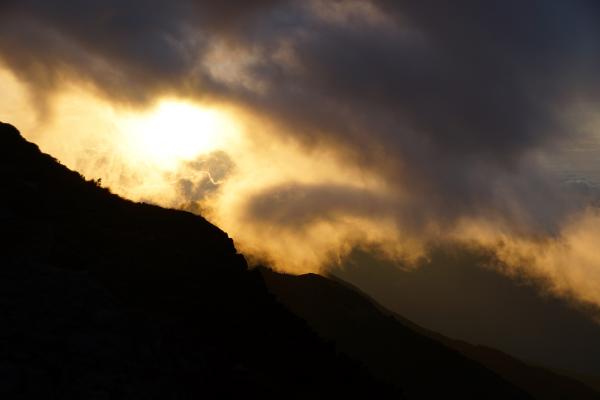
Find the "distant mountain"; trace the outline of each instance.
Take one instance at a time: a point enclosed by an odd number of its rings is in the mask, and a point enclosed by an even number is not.
[[[262,267],[262,273],[268,288],[291,310],[308,322],[310,326],[324,338],[335,343],[338,350],[364,362],[376,376],[390,382],[395,382],[403,387],[407,398],[441,398],[452,392],[452,398],[488,398],[487,388],[492,387],[499,376],[526,391],[535,399],[600,399],[599,393],[577,381],[541,368],[534,367],[494,349],[471,345],[465,342],[452,340],[424,329],[385,309],[350,285],[338,279],[330,279],[314,274],[294,276],[277,273]]]
[[[22,138],[14,127],[0,123],[0,242],[0,399],[93,399],[306,398],[403,398],[399,388],[377,381],[358,363],[336,353],[333,346],[324,342],[300,319],[290,313],[268,293],[259,272],[248,270],[244,257],[237,253],[230,237],[197,215],[124,200],[67,168]]]
[[[592,319],[594,309],[577,307],[567,300],[550,295],[543,290],[543,284],[525,276],[509,277],[488,266],[494,262],[489,252],[455,246],[434,248],[428,255],[428,260],[417,268],[409,269],[358,250],[346,259],[341,267],[330,269],[330,273],[357,286],[387,308],[420,325],[446,336],[495,348],[529,362],[556,370],[600,378],[600,325]],[[600,310],[595,310],[596,316],[600,317]]]

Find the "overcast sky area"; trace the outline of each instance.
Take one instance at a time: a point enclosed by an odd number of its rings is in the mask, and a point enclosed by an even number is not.
[[[431,1],[371,0],[310,1],[92,0],[1,0],[0,5],[0,90],[7,94],[0,102],[0,119],[15,124],[29,138],[67,164],[128,197],[202,212],[234,238],[238,247],[253,260],[295,272],[318,271],[360,247],[407,264],[426,257],[432,244],[453,242],[491,249],[506,273],[544,278],[553,294],[600,306],[600,255],[595,250],[600,237],[600,213],[597,207],[600,180],[598,118],[600,54],[600,4],[596,1]],[[178,121],[164,121],[158,147],[172,152],[171,159],[146,158],[124,145],[134,120],[158,111],[166,98],[213,110],[201,120],[219,133],[201,153],[180,155]]]

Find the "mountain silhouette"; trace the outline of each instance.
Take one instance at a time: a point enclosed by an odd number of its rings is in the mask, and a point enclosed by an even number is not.
[[[0,123],[0,175],[1,181],[0,214],[2,250],[0,254],[0,397],[14,399],[83,399],[300,398],[415,398],[507,399],[532,398],[530,390],[506,374],[498,373],[443,343],[438,338],[403,324],[372,305],[361,294],[332,280],[311,275],[309,285],[297,285],[307,277],[276,276],[259,269],[250,269],[228,235],[196,214],[126,200],[69,169],[22,138],[13,126]],[[308,309],[297,306],[309,297]],[[380,346],[385,343],[392,345],[388,350]]]
[[[600,399],[600,394],[580,382],[544,369],[529,365],[506,354],[488,347],[475,346],[462,341],[453,340],[422,328],[384,308],[352,286],[337,278],[327,278],[313,274],[294,276],[278,273],[266,268],[260,268],[267,286],[288,308],[304,319],[324,338],[335,342],[339,350],[365,363],[375,375],[389,382],[395,382],[403,387],[407,398],[438,398],[445,393],[461,393],[461,398],[472,397],[487,398],[478,386],[473,384],[474,380],[481,383],[492,379],[491,371],[513,384],[523,389],[536,399]],[[427,384],[436,381],[435,385]]]
[[[336,353],[332,345],[320,340],[303,321],[289,312],[268,293],[259,273],[248,269],[244,257],[236,252],[232,240],[223,232],[197,215],[124,200],[62,165],[22,138],[15,128],[6,124],[0,125],[0,174],[2,189],[0,212],[2,250],[0,254],[0,399],[178,399],[217,398],[317,398],[348,397],[403,398],[400,389],[377,381],[358,363]]]
[[[416,268],[408,268],[400,263],[391,262],[363,251],[356,250],[346,258],[342,264],[329,269],[329,273],[359,287],[387,308],[421,326],[450,337],[495,348],[536,365],[541,365],[571,376],[583,376],[600,381],[600,325],[593,317],[600,315],[593,307],[573,304],[572,299],[560,298],[549,293],[546,282],[525,275],[508,276],[494,267],[494,257],[491,251],[453,244],[433,247],[429,250],[427,259]]]

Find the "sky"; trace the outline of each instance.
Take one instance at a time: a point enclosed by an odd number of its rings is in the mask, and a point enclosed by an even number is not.
[[[333,0],[280,1],[124,0],[1,0],[0,11],[0,120],[15,124],[25,136],[69,166],[127,198],[200,212],[231,235],[239,249],[252,261],[295,273],[323,270],[359,248],[410,268],[429,256],[432,247],[454,243],[488,250],[495,256],[493,267],[510,276],[524,276],[542,280],[548,293],[580,303],[600,306],[600,213],[598,209],[600,137],[598,132],[600,5],[592,0],[471,1]]]

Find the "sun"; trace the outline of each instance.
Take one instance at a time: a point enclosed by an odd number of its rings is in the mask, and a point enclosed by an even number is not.
[[[146,162],[157,164],[164,168],[175,167],[179,162],[192,159],[199,155],[226,148],[238,131],[232,118],[223,111],[177,100],[166,100],[161,102],[153,109],[144,113],[124,116],[120,120],[120,129],[125,136],[128,151],[133,158]]]

